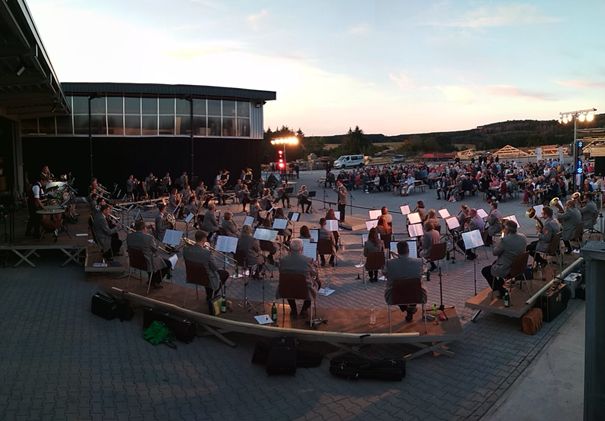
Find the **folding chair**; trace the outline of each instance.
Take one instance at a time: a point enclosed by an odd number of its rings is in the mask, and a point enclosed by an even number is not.
[[[153,265],[148,262],[144,255],[142,251],[137,249],[131,248],[127,248],[129,266],[128,271],[127,287],[128,287],[131,275],[131,269],[135,269],[141,272],[146,272],[148,280],[147,278],[148,285],[147,294],[149,294],[150,289],[151,285],[151,281],[153,274]]]
[[[525,273],[529,256],[530,253],[524,252],[515,257],[510,267],[509,274],[504,278],[504,282],[505,288],[508,284],[509,292],[513,291],[509,286],[517,281],[517,277],[523,276],[523,280],[519,280],[519,289],[522,290],[523,288],[523,282],[528,282]]]
[[[282,326],[285,326],[285,300],[308,300],[310,295],[305,275],[296,273],[284,273],[280,272],[279,276],[278,291],[279,296],[282,300]],[[317,314],[317,298],[313,299],[314,305],[313,313]],[[313,315],[311,313],[308,321],[310,324],[313,319]]]
[[[210,288],[210,281],[207,272],[205,268],[201,263],[185,259],[186,277],[186,283],[194,284],[196,292],[196,299],[199,300],[198,286],[201,286],[205,288]],[[214,298],[215,291],[213,291],[213,297],[207,297],[208,302],[209,301]],[[185,298],[182,304],[185,305]]]
[[[366,256],[365,269],[368,271],[376,271],[380,270],[384,267],[385,263],[385,256],[384,251],[379,251],[375,252],[369,252],[367,258]],[[365,271],[363,271],[363,284],[367,283],[366,282],[365,277]]]
[[[391,294],[391,304],[387,304],[387,309],[389,325],[389,333],[392,333],[391,312],[391,306],[419,304],[421,305],[422,317],[424,321],[425,330],[425,334],[428,333],[426,318],[424,312],[426,300],[426,295],[422,287],[421,280],[420,278],[404,278],[395,280],[394,279]]]

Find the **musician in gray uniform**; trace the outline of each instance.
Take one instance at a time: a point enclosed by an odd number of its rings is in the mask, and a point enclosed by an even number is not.
[[[208,209],[205,214],[202,226],[202,230],[206,231],[208,234],[208,240],[210,240],[215,232],[219,230],[217,229],[219,228],[215,213],[215,209],[216,207],[214,203],[210,203],[208,206]]]
[[[498,201],[491,201],[491,209],[485,221],[487,225],[485,230],[486,238],[485,245],[492,245],[492,237],[498,234],[502,231],[502,227],[501,223],[502,215],[498,209]]]
[[[549,249],[550,244],[554,237],[560,235],[561,227],[557,220],[553,219],[553,210],[548,206],[543,207],[541,216],[544,220],[542,228],[538,227],[538,240],[531,243],[527,246],[527,250],[537,263],[542,266],[546,264],[546,260],[540,256],[537,252],[546,253]]]
[[[241,256],[246,262],[237,262],[243,264],[247,267],[253,268],[256,276],[260,272],[260,268],[264,263],[264,258],[261,251],[259,240],[254,238],[252,235],[252,227],[245,225],[242,229],[242,234],[238,241],[236,251],[236,257]]]
[[[219,291],[229,277],[229,273],[225,270],[218,268],[212,259],[211,251],[205,247],[207,239],[207,232],[199,230],[195,232],[195,244],[187,247],[183,250],[183,257],[186,263],[189,261],[201,264],[204,268],[208,276],[209,282],[209,286],[205,288],[206,296],[210,312],[210,314],[213,314],[211,301],[216,291]]]
[[[128,234],[126,241],[128,249],[134,249],[142,252],[147,262],[148,270],[153,272],[151,280],[153,288],[162,288],[161,282],[165,275],[170,278],[171,263],[167,260],[157,256],[158,246],[155,239],[148,233],[144,220],[140,220],[135,223],[135,232]]]
[[[440,241],[440,236],[439,232],[435,228],[433,222],[427,220],[424,224],[424,233],[422,239],[422,250],[420,253],[420,257],[428,259],[431,253],[432,247],[434,244],[438,244]],[[433,260],[429,261],[430,267],[429,271],[434,271],[437,267]]]
[[[484,267],[481,272],[492,289],[499,292],[502,298],[507,290],[503,287],[504,281],[504,277],[508,276],[513,262],[516,257],[525,251],[527,244],[527,238],[522,234],[517,232],[518,227],[514,221],[506,220],[503,225],[503,237],[493,251],[493,255],[498,257],[492,265]]]
[[[563,213],[558,214],[557,218],[561,226],[561,237],[566,247],[565,254],[571,254],[572,250],[570,241],[575,239],[577,227],[582,224],[582,216],[580,211],[576,207],[575,201],[569,199],[565,204],[565,209]]]
[[[232,213],[226,210],[221,224],[221,228],[224,233],[224,235],[232,237],[238,237],[239,235],[238,229],[236,224],[232,218]]]
[[[118,227],[110,228],[108,223],[107,218],[110,213],[111,209],[109,205],[105,204],[101,206],[100,211],[94,214],[92,226],[97,243],[101,247],[104,259],[111,261],[113,259],[114,251],[117,255],[120,250],[112,250],[112,236],[118,232]]]
[[[580,208],[584,229],[593,229],[597,219],[599,213],[597,207],[597,206],[593,200],[592,194],[586,192],[585,196],[586,200],[586,204]]]
[[[391,299],[393,286],[393,282],[405,279],[411,279],[421,278],[422,266],[422,259],[409,257],[409,247],[406,241],[397,242],[398,258],[388,260],[383,271],[387,278],[387,282],[384,294],[385,300],[387,304],[393,304]],[[410,323],[413,319],[413,316],[416,311],[416,304],[410,305],[400,305],[401,312],[407,312],[405,320]],[[423,302],[426,302],[426,292],[423,287]]]
[[[465,225],[466,231],[470,231],[479,230],[479,232],[483,232],[485,225],[485,223],[481,217],[477,213],[476,209],[472,208],[469,212],[469,219]],[[462,236],[457,242],[457,245],[465,252],[467,260],[474,260],[477,256],[473,249],[466,250]]]
[[[166,207],[162,202],[158,206],[159,213],[155,218],[155,238],[162,243],[166,230],[170,228],[170,226],[166,219],[167,218]]]
[[[316,298],[316,286],[317,272],[313,260],[303,255],[303,242],[299,239],[293,239],[290,244],[290,254],[281,258],[279,265],[280,274],[286,273],[291,274],[300,274],[304,275],[307,282],[308,295],[303,304],[300,314],[300,318],[308,318],[307,311],[311,304],[311,300]],[[291,310],[291,318],[297,318],[297,308],[296,301],[292,299],[287,300]],[[278,290],[276,298],[280,298]]]

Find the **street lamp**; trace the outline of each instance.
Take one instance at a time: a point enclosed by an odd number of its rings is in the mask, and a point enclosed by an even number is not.
[[[271,140],[271,144],[275,146],[283,146],[283,150],[278,151],[279,155],[278,166],[279,170],[284,172],[286,181],[287,181],[287,169],[286,150],[286,146],[289,145],[293,146],[298,145],[299,141],[298,137],[294,136],[289,137],[275,138]]]
[[[583,145],[582,141],[577,141],[577,121],[584,122],[592,122],[595,116],[596,108],[564,112],[560,113],[559,120],[558,120],[560,124],[566,124],[569,122],[573,121],[574,125],[574,139],[572,148],[573,152],[574,172],[574,176],[572,180],[573,191],[576,191],[576,187],[580,186],[583,170],[583,163],[581,157],[581,149]]]

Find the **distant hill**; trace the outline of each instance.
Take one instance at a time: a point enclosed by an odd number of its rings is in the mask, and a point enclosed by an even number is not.
[[[538,120],[514,120],[483,125],[471,130],[443,132],[408,134],[389,136],[381,134],[363,134],[373,144],[401,142],[401,144],[396,150],[403,153],[414,153],[438,151],[445,152],[457,150],[456,145],[472,145],[478,150],[486,150],[500,148],[508,144],[517,147],[522,147],[552,144],[567,144],[573,141],[573,124],[560,124],[555,120],[542,121]],[[321,142],[327,145],[334,144],[341,144],[345,139],[347,134],[328,136],[307,136],[305,140]],[[578,128],[605,127],[605,114],[598,114],[592,123],[578,123]]]

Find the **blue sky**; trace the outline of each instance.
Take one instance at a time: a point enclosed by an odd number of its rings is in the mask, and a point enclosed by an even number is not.
[[[365,132],[392,134],[467,129],[491,122],[516,119],[555,119],[559,112],[594,107],[603,112],[605,93],[605,1],[590,0],[581,2],[549,1],[518,2],[496,1],[301,1],[130,0],[126,1],[28,0],[28,4],[60,81],[98,81],[201,84],[277,91],[277,99],[265,106],[265,126],[289,125],[311,135],[339,134],[358,124]]]

